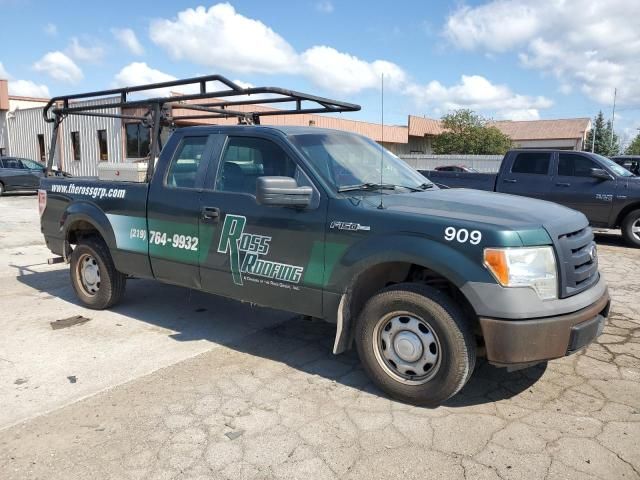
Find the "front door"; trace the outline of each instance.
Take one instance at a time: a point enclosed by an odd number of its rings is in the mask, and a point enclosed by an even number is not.
[[[201,258],[200,274],[204,290],[249,302],[315,316],[322,315],[322,280],[324,264],[324,227],[326,219],[326,201],[301,167],[294,159],[296,154],[280,139],[240,135],[227,137],[223,139],[218,161],[213,161],[207,175],[201,199],[201,213],[200,222],[201,236],[212,225],[216,225],[206,257]],[[261,176],[285,176],[295,178],[299,186],[308,185],[314,189],[314,197],[310,206],[304,209],[276,206],[263,206],[256,202],[256,179]]]
[[[594,178],[591,173],[592,168],[603,168],[587,156],[577,153],[558,153],[558,158],[556,174],[551,183],[550,200],[582,212],[587,216],[592,225],[607,224],[615,197],[616,181]]]

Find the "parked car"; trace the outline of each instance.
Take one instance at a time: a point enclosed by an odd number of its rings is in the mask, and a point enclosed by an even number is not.
[[[640,178],[608,158],[588,152],[553,150],[511,150],[505,155],[497,174],[456,172],[421,171],[428,179],[452,188],[471,188],[525,196],[552,201],[569,207],[584,213],[592,226],[603,228],[621,228],[625,241],[631,246],[640,248]]]
[[[479,345],[489,362],[501,367],[520,368],[578,351],[593,341],[602,331],[611,306],[605,280],[600,276],[593,234],[584,215],[553,203],[472,190],[442,190],[372,140],[354,133],[310,127],[243,125],[184,127],[174,132],[148,170],[146,183],[50,178],[42,179],[39,197],[42,230],[48,249],[70,263],[70,280],[81,304],[94,309],[107,309],[122,299],[128,276],[154,279],[256,304],[323,319],[337,325],[333,353],[342,353],[354,342],[365,370],[376,385],[401,400],[436,406],[457,393],[471,377]],[[348,104],[280,89],[262,87],[249,92],[274,93],[344,109]],[[190,82],[206,87],[209,77],[139,87],[153,90]],[[157,119],[166,103],[177,101],[176,96],[149,100]],[[73,111],[57,107],[56,122]],[[52,98],[52,104],[65,105],[67,97]],[[206,92],[188,95],[189,99],[204,99]],[[96,102],[90,108],[100,109],[111,104]],[[260,110],[249,117],[259,120]],[[226,80],[229,88],[242,90]]]
[[[435,170],[438,171],[457,172],[461,172],[480,173],[476,169],[462,165],[451,165],[449,166],[441,166],[435,167],[434,171]]]
[[[35,191],[39,188],[40,181],[44,176],[45,170],[45,166],[32,160],[6,156],[8,157],[0,157],[0,196],[6,192],[13,191]]]
[[[611,157],[611,160],[622,166],[633,173],[633,174],[640,177],[640,155],[621,155],[617,156]]]

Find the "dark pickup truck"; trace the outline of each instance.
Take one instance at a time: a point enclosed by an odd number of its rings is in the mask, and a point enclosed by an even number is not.
[[[224,119],[241,101],[217,99],[216,103],[201,103],[206,94],[151,99],[152,152],[147,183],[78,179],[44,178],[39,193],[42,231],[49,249],[70,263],[70,280],[80,302],[90,308],[105,309],[123,299],[127,277],[147,278],[322,319],[337,325],[333,353],[343,353],[354,341],[364,368],[378,387],[401,400],[436,406],[459,391],[469,379],[480,351],[494,365],[517,368],[568,355],[588,345],[601,332],[611,304],[605,281],[600,275],[594,237],[583,214],[552,203],[485,192],[440,189],[370,139],[351,133],[317,128],[249,125],[198,126],[176,129],[160,153],[155,142],[159,128],[155,117],[170,125],[181,120],[176,114],[161,113],[176,100],[184,111],[188,100],[200,99],[196,110]],[[219,76],[231,90],[216,95],[279,93],[300,101],[290,113],[352,110],[358,106],[273,88],[244,89]],[[76,111],[68,97],[61,97],[52,108],[56,122],[72,112],[104,107],[100,102]],[[260,110],[249,116],[236,112],[242,121],[259,121]],[[176,87],[176,81],[146,86],[151,89]],[[300,102],[312,100],[321,107],[300,108]],[[203,90],[211,78],[197,80]],[[104,93],[127,96],[128,90]]]
[[[556,150],[512,150],[505,155],[497,174],[456,172],[421,171],[421,173],[434,182],[452,188],[470,188],[519,195],[552,201],[566,206],[584,213],[592,226],[602,228],[621,228],[623,236],[628,245],[640,248],[640,178],[606,157],[588,152],[579,152]]]

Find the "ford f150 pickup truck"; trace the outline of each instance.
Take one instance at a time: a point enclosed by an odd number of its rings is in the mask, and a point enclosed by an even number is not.
[[[603,228],[620,228],[623,236],[628,245],[640,248],[640,178],[608,158],[589,152],[554,150],[511,150],[505,155],[497,174],[479,173],[428,171],[420,171],[427,177],[439,184],[454,188],[470,188],[519,195],[552,201],[580,211],[586,215],[592,226]]]
[[[177,128],[150,167],[151,177],[144,183],[80,179],[43,178],[40,192],[41,228],[50,251],[70,262],[70,280],[81,303],[94,310],[108,308],[123,298],[127,277],[147,278],[322,319],[337,324],[333,353],[343,353],[354,341],[363,366],[375,384],[395,398],[424,405],[438,405],[457,393],[469,379],[479,353],[498,366],[519,368],[567,355],[585,347],[600,334],[611,305],[606,284],[598,270],[598,259],[591,229],[585,215],[550,202],[481,191],[440,189],[374,141],[352,133],[313,127],[242,125],[214,125]],[[238,102],[227,100],[204,109],[226,115]],[[73,102],[64,107],[51,107],[56,118],[74,111]],[[156,113],[175,97],[150,100]],[[319,98],[320,105],[339,108],[350,109],[349,105]],[[179,123],[178,116],[163,117],[165,123]],[[167,88],[170,84],[153,84],[147,88]],[[287,95],[307,99],[300,94],[287,91]],[[262,110],[250,113],[255,122]]]

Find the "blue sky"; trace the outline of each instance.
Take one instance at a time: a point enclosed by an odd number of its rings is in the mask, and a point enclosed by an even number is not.
[[[380,119],[380,74],[385,74],[385,121],[405,125],[407,113],[437,117],[454,108],[471,108],[493,118],[522,119],[592,116],[601,108],[609,116],[614,88],[618,88],[617,128],[623,136],[634,134],[640,123],[640,4],[637,0],[613,0],[605,1],[503,0],[455,2],[424,1],[380,2],[345,0],[302,0],[298,2],[238,0],[223,3],[138,1],[118,2],[0,0],[0,46],[0,76],[9,77],[11,93],[26,95],[49,94],[54,95],[171,78],[216,73],[254,85],[278,85],[360,103],[364,110],[349,117],[375,121]]]

